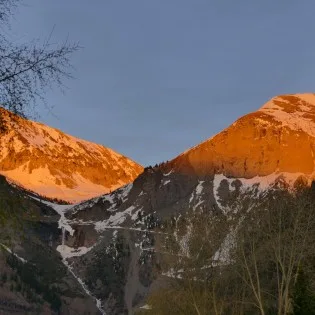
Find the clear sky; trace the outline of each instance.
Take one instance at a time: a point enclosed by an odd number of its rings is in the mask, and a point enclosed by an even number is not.
[[[65,95],[58,90],[47,94],[47,102],[54,107],[52,114],[39,103],[40,121],[76,136],[108,146],[144,165],[170,160],[178,154],[215,134],[243,115],[258,108],[271,97],[278,94],[301,92],[315,92],[315,0],[308,0],[81,0],[24,0],[24,5],[20,6],[12,25],[12,38],[25,41],[34,37],[47,37],[55,25],[53,40],[57,42],[68,37],[85,47],[73,57],[76,79],[67,83],[68,89]]]

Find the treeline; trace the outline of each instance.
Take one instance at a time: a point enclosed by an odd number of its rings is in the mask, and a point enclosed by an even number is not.
[[[144,170],[153,170],[158,168],[162,168],[170,161],[164,161],[166,162],[156,163],[154,166],[150,165],[145,167]]]
[[[32,196],[36,197],[37,198],[41,201],[48,201],[54,203],[63,205],[67,204],[71,204],[70,202],[57,198],[53,198],[45,196],[46,195],[41,195],[35,192],[24,187],[16,186],[19,189],[27,193]]]
[[[65,205],[70,205],[71,203],[65,200],[57,198],[54,198],[48,197],[44,195],[38,195],[40,199],[44,199],[44,201],[48,201],[56,204]]]
[[[158,286],[148,298],[147,303],[151,309],[142,310],[140,314],[164,315],[168,314],[227,315],[311,315],[315,313],[315,193],[310,189],[300,189],[294,193],[279,189],[270,192],[254,200],[245,195],[237,197],[228,213],[218,212],[193,212],[170,221],[164,225],[163,234],[159,233],[156,240],[157,248],[156,261],[164,276],[163,285]]]

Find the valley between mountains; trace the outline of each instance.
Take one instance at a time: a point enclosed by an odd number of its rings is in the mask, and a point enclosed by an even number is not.
[[[221,132],[169,161],[153,166],[143,167],[130,159],[108,148],[73,137],[51,127],[21,118],[6,110],[0,108],[0,222],[2,226],[0,234],[0,282],[0,314],[168,314],[154,309],[150,296],[166,286],[169,279],[184,279],[184,271],[197,269],[197,264],[186,269],[179,265],[163,269],[165,250],[163,237],[170,234],[175,235],[181,255],[186,255],[194,235],[192,222],[195,215],[211,216],[225,225],[217,234],[216,242],[213,246],[211,267],[234,265],[231,254],[235,241],[235,234],[258,206],[265,204],[266,200],[277,200],[275,193],[277,187],[290,194],[303,187],[312,191],[315,174],[315,94],[291,94],[274,97],[256,111],[243,116]],[[236,314],[261,314],[262,308],[254,297],[257,313],[250,311]],[[216,314],[230,314],[226,305],[226,310]],[[205,260],[199,270],[207,269]],[[272,310],[274,301],[267,305]]]

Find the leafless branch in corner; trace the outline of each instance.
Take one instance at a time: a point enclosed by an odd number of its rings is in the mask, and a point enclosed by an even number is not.
[[[5,35],[0,35],[0,103],[5,107],[20,115],[25,116],[31,105],[35,106],[38,99],[44,102],[44,97],[46,90],[57,86],[60,88],[64,87],[64,81],[73,77],[73,67],[71,64],[71,55],[80,48],[77,43],[70,43],[67,38],[64,42],[57,44],[53,44],[51,40],[52,32],[45,41],[41,42],[38,40],[23,44],[17,44],[11,42]],[[0,24],[7,26],[10,18],[19,2],[18,0],[0,0]]]

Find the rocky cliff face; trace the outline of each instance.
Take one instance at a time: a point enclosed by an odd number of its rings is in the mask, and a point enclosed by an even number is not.
[[[268,102],[257,111],[249,114],[239,119],[230,126],[215,136],[175,158],[170,164],[170,168],[187,174],[208,175],[221,174],[234,177],[251,178],[257,176],[264,176],[274,173],[299,173],[314,178],[315,122],[315,94],[297,94],[278,96]]]
[[[0,107],[0,173],[22,186],[35,192],[50,198],[56,198],[71,202],[76,202],[84,200],[109,192],[134,180],[144,170],[141,166],[129,159],[108,148],[70,136],[58,130],[33,121],[26,120]]]

